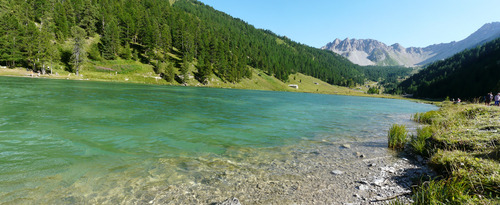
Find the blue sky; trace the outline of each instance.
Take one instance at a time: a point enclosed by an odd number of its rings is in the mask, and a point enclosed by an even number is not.
[[[200,1],[232,16],[241,19],[258,28],[268,29],[279,35],[286,36],[295,41],[318,48],[337,38],[342,39],[349,38],[364,39],[368,38],[378,40],[388,45],[399,43],[405,47],[423,47],[434,44],[462,40],[485,24],[500,20],[500,0],[200,0]]]

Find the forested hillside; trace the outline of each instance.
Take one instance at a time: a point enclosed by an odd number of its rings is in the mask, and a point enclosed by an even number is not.
[[[75,73],[85,68],[89,61],[95,62],[118,59],[130,59],[153,65],[155,72],[162,75],[168,81],[175,79],[174,74],[185,75],[190,64],[196,65],[195,77],[201,82],[206,83],[209,76],[214,74],[223,80],[229,82],[235,82],[252,75],[249,66],[259,69],[284,81],[292,74],[298,72],[318,78],[331,84],[344,85],[362,84],[366,78],[365,69],[354,64],[336,54],[297,43],[285,37],[276,35],[270,31],[257,29],[241,20],[232,17],[194,0],[169,1],[165,0],[1,0],[0,13],[0,65],[12,67],[23,67],[44,73],[50,67],[58,66]]]
[[[405,81],[401,82],[400,87],[402,91],[413,94],[417,97],[442,98],[448,97],[453,98],[460,98],[471,99],[477,97],[483,96],[488,92],[500,92],[500,39],[496,39],[479,47],[461,52],[447,59],[436,62],[430,65],[418,73],[412,76]]]

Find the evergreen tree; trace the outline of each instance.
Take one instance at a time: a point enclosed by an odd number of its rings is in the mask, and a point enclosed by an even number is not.
[[[183,61],[183,63],[180,70],[181,77],[182,83],[186,83],[189,78],[188,73],[190,64],[187,60],[187,58],[184,58]]]
[[[73,26],[75,27],[72,27],[71,31],[73,38],[73,43],[74,43],[72,56],[71,61],[72,66],[75,71],[75,73],[78,77],[80,67],[86,59],[86,53],[84,49],[85,37],[86,35],[85,30],[77,26]]]
[[[129,60],[132,58],[132,48],[131,50],[130,45],[127,41],[124,46],[124,47],[121,48],[120,57],[124,59]]]
[[[22,41],[21,30],[21,26],[18,19],[16,15],[12,15],[7,13],[3,13],[0,17],[0,27],[2,28],[0,31],[0,61],[6,63],[4,64],[10,67],[15,67],[17,62],[19,62],[23,59],[22,50],[21,50],[23,42]]]
[[[101,39],[102,45],[102,57],[103,57],[108,60],[112,60],[115,59],[119,49],[120,45],[120,30],[116,21],[114,18],[110,18],[104,26],[103,34]]]
[[[55,37],[51,31],[50,33],[50,24],[48,21],[44,21],[40,26],[38,38],[38,39],[35,40],[39,43],[38,44],[37,48],[36,61],[40,63],[42,74],[46,74],[46,67],[55,60],[56,60],[59,54],[58,55],[58,50],[55,44]]]
[[[40,36],[40,32],[38,28],[36,26],[34,22],[29,22],[25,27],[25,35],[23,41],[23,43],[27,61],[33,71],[35,71],[38,69],[36,68],[38,60],[37,61],[38,53],[39,49],[41,45],[39,43]]]
[[[79,24],[80,27],[85,29],[86,32],[88,36],[93,36],[96,31],[96,25],[98,21],[98,9],[96,5],[90,0],[85,0],[84,3],[83,11],[81,12],[81,16],[82,18]]]

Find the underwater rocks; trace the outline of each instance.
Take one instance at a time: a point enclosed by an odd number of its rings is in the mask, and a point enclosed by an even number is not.
[[[190,183],[183,183],[159,185],[151,192],[138,202],[151,201],[155,204],[221,204],[225,205],[254,204],[385,204],[397,198],[402,202],[411,202],[409,195],[414,179],[419,179],[429,174],[429,170],[418,159],[412,160],[398,157],[384,146],[374,146],[373,142],[350,142],[350,148],[343,148],[341,143],[322,143],[291,149],[259,149],[259,151],[246,152],[241,156],[239,161],[226,159],[203,157],[195,161],[186,162],[186,167],[182,172],[192,172],[192,178],[185,178]],[[184,175],[164,175],[179,178]],[[166,162],[163,166],[171,166],[172,162]],[[151,198],[150,193],[156,193]]]
[[[331,172],[332,174],[337,175],[341,175],[345,172],[343,172],[339,170],[335,170]]]
[[[241,205],[240,201],[237,198],[233,197],[231,198],[230,198],[220,203],[216,203],[216,205]]]

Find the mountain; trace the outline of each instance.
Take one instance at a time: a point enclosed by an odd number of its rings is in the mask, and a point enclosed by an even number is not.
[[[448,96],[452,98],[473,99],[477,97],[483,96],[488,92],[492,92],[496,93],[500,91],[500,79],[497,77],[500,76],[500,38],[497,39],[472,49],[467,49],[452,56],[452,57],[432,63],[418,73],[405,80],[399,84],[399,90],[406,93],[414,94],[415,97],[444,98]]]
[[[375,65],[388,66],[399,65],[412,67],[425,65],[435,61],[444,59],[464,50],[478,46],[497,38],[500,37],[500,22],[492,22],[484,25],[478,30],[465,39],[457,42],[444,43],[432,45],[423,48],[413,47],[405,48],[397,43],[390,46],[376,40],[368,39],[348,39],[343,40],[337,39],[320,49],[330,50],[347,58],[352,62],[361,65]]]

